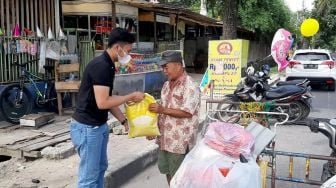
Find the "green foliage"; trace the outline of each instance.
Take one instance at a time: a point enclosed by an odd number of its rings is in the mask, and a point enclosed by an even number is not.
[[[285,6],[282,0],[247,0],[240,3],[239,11],[239,15],[241,19],[241,26],[256,32],[267,39],[271,39],[276,31],[280,28],[284,28],[290,31],[293,30],[294,26],[291,21],[291,13],[287,6]]]
[[[316,36],[313,37],[314,45],[316,47],[318,47],[332,50],[336,50],[336,31],[335,33],[336,27],[336,1],[332,0],[318,0],[320,1],[315,1],[315,5],[313,10],[312,11],[312,16],[318,20],[320,27],[320,29]]]
[[[257,33],[257,35],[261,36],[265,39],[271,40],[275,32],[280,28],[284,28],[292,32],[296,29],[296,28],[291,20],[291,17],[295,17],[291,13],[287,6],[285,6],[283,0],[237,0],[239,3],[238,13],[239,15],[238,25],[249,30],[253,31]],[[223,6],[224,0],[207,0],[207,7],[209,16],[214,18],[222,20],[223,14]],[[200,9],[200,0],[166,0],[165,2],[180,4],[198,13]]]

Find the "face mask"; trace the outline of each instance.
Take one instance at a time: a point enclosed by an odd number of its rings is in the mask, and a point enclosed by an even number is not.
[[[118,56],[118,61],[121,65],[125,65],[130,62],[131,58],[132,57],[128,54],[123,50],[122,50],[125,55],[123,57],[119,56],[119,53]]]

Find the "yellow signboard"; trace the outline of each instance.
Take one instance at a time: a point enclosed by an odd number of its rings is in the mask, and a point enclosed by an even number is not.
[[[209,41],[208,71],[209,81],[214,80],[214,96],[222,96],[226,94],[232,94],[241,80],[241,70],[243,66],[246,67],[248,54],[248,49],[249,41],[245,40],[217,40],[215,41]]]

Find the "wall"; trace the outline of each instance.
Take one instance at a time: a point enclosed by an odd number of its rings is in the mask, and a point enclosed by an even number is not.
[[[36,32],[36,26],[39,26],[41,31],[46,34],[50,26],[54,33],[59,30],[59,7],[58,9],[59,4],[59,0],[0,0],[0,28],[5,29],[7,35],[10,34],[15,24],[18,24],[23,32],[24,27]]]
[[[266,44],[265,42],[261,41],[250,41],[249,54],[249,55],[248,61],[253,61],[257,59],[262,59],[266,57],[271,54],[271,44]]]
[[[17,69],[13,64],[14,61],[21,63],[31,60],[36,60],[39,56],[38,54],[30,55],[34,53],[29,53],[28,49],[21,46],[22,43],[26,48],[28,43],[40,43],[40,39],[36,38],[37,25],[43,34],[46,35],[49,27],[50,27],[53,33],[57,37],[59,30],[59,0],[0,0],[0,27],[4,34],[0,39],[0,84],[4,84],[17,81],[19,76]],[[32,62],[27,67],[29,71],[35,74],[38,73],[37,67],[37,62]],[[16,37],[12,37],[12,30],[17,23],[20,28],[20,36]]]

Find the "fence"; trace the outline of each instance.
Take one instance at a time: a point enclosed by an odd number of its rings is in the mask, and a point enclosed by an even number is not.
[[[33,60],[39,60],[39,41],[37,38],[27,37],[15,37],[17,38],[9,37],[0,37],[0,84],[6,84],[18,81],[19,77],[18,67],[13,65],[14,61],[20,64]],[[34,74],[38,74],[38,61],[27,64],[27,70]],[[46,62],[47,65],[51,65],[54,63],[50,60]]]

